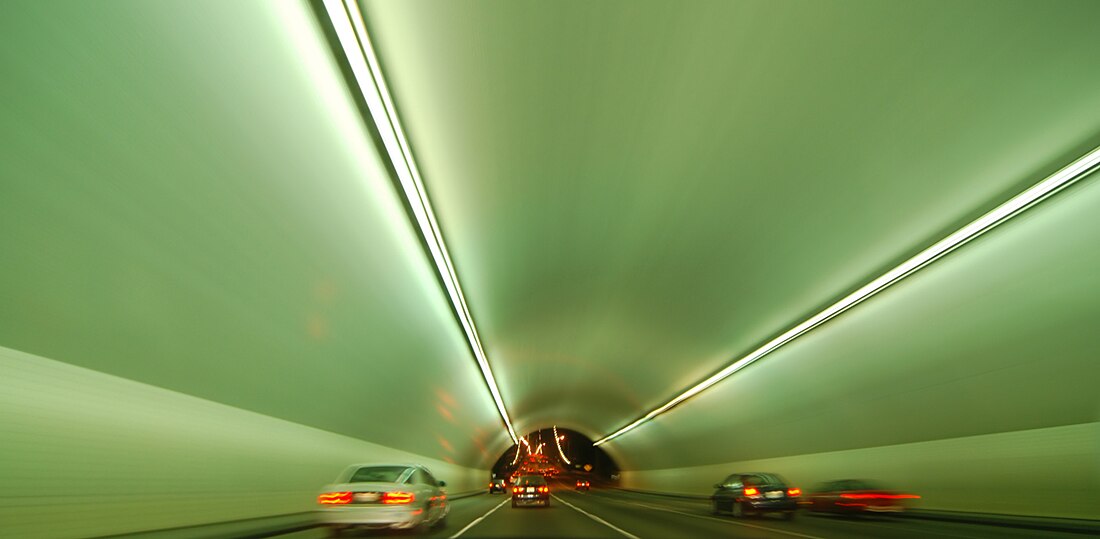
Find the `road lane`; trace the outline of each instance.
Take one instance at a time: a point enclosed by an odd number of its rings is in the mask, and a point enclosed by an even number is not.
[[[830,539],[876,537],[906,539],[945,539],[1028,538],[1081,539],[1082,534],[878,516],[857,518],[810,514],[802,510],[794,521],[786,521],[774,516],[738,519],[725,515],[713,515],[706,501],[643,494],[612,489],[595,488],[589,492],[579,492],[564,484],[554,483],[552,487],[553,500],[549,508],[533,507],[512,508],[507,502],[510,497],[498,495],[480,495],[453,501],[446,526],[428,531],[423,537],[449,538],[461,533],[458,539],[522,537],[526,539],[561,537],[634,539],[660,539],[725,537],[739,539]],[[296,539],[315,539],[327,536],[323,529],[314,529],[281,536]],[[402,532],[369,531],[350,535],[354,537],[392,537],[410,535]]]
[[[480,494],[450,501],[451,508],[445,524],[430,530],[418,537],[446,539],[451,536],[504,501],[511,499],[501,494]],[[321,527],[276,536],[283,539],[320,539],[328,537],[327,530]],[[344,536],[365,538],[372,537],[389,537],[408,536],[407,532],[397,532],[385,530],[365,531],[357,533],[345,533]],[[465,539],[467,535],[461,537]]]
[[[721,519],[702,512],[697,513],[640,499],[631,494],[618,491],[606,492],[594,490],[587,493],[562,491],[557,495],[643,539],[664,538],[683,538],[726,537],[756,539],[820,539],[812,536],[794,535],[770,529],[755,522],[735,522]]]
[[[852,518],[813,514],[802,511],[794,521],[788,522],[773,516],[739,519],[726,515],[713,515],[706,501],[673,498],[613,490],[595,489],[588,493],[557,494],[581,507],[643,538],[664,537],[711,537],[719,535],[727,537],[768,538],[812,537],[824,539],[863,537],[882,537],[908,539],[929,538],[979,539],[990,538],[1036,538],[1081,539],[1081,534],[916,519],[896,518],[881,516]]]

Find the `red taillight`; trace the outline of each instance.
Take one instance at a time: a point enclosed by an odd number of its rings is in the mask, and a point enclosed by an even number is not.
[[[907,494],[840,494],[840,498],[851,499],[920,499],[920,496]]]
[[[544,493],[549,491],[548,487],[542,486],[540,487],[538,487],[538,492],[542,492]]]
[[[788,489],[788,496],[795,497],[800,496],[801,492],[802,491],[798,488],[792,488]]]
[[[752,487],[748,487],[744,489],[744,495],[747,496],[756,496],[759,494],[759,490],[756,488]]]
[[[521,487],[513,487],[513,492],[515,493],[519,493],[523,491],[523,488]]]
[[[413,502],[415,498],[414,493],[404,492],[387,492],[382,495],[381,500],[383,504],[408,504]]]
[[[351,503],[353,494],[350,492],[331,492],[327,493],[324,493],[318,496],[318,503],[327,505],[332,504],[347,504]]]

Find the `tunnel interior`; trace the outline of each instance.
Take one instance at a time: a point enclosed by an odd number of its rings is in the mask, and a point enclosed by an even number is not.
[[[551,427],[530,432],[521,438],[521,442],[503,453],[491,467],[491,478],[505,478],[520,474],[548,474],[566,476],[594,477],[606,482],[618,481],[620,469],[614,459],[605,451],[599,447],[593,445],[593,440],[582,434],[570,429]]]
[[[777,472],[801,488],[840,478],[865,477],[920,496],[919,511],[1100,521],[1100,361],[1100,250],[1100,185],[1094,173],[1100,136],[1100,70],[1093,69],[1098,2],[893,4],[840,0],[793,8],[761,2],[600,2],[193,0],[68,3],[10,0],[0,10],[0,454],[0,536],[66,538],[116,536],[312,512],[320,488],[353,462],[422,463],[458,498],[483,492],[487,477],[549,467],[624,489],[703,498],[731,472]],[[893,271],[1070,169],[1074,178],[898,277]],[[820,320],[816,317],[890,275],[888,285]],[[78,504],[57,492],[83,492]]]

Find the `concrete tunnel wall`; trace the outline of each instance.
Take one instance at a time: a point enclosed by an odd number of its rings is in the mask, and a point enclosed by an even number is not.
[[[1092,519],[1097,517],[1100,487],[1100,423],[1083,424],[850,450],[738,461],[694,467],[622,472],[622,484],[625,488],[699,495],[707,495],[713,491],[710,487],[731,473],[761,471],[778,472],[808,493],[815,482],[841,478],[869,478],[888,487],[923,495],[911,506],[922,509]],[[1050,497],[1057,501],[1045,502]]]
[[[482,488],[487,472],[302,425],[0,347],[0,459],[0,537],[96,537],[305,512],[313,510],[320,487],[354,462],[417,462],[425,465],[455,493]]]
[[[923,496],[916,508],[1091,519],[1100,518],[1100,401],[1095,385],[1100,376],[1095,325],[1100,312],[1100,261],[1094,246],[1100,226],[1100,183],[1095,175],[802,337],[708,391],[637,430],[611,442],[629,457],[623,483],[633,488],[703,494],[730,472],[779,472],[808,492],[820,481],[863,477]]]

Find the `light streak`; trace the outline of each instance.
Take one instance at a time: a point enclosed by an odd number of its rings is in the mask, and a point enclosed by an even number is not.
[[[1100,165],[1100,148],[1096,148],[1060,170],[951,234],[818,313],[744,356],[631,423],[593,443],[599,446],[632,430],[677,405],[707,389],[793,340],[926,266],[1088,175]]]
[[[560,440],[565,436],[559,436],[555,425],[553,428],[553,432],[555,441],[559,454],[564,462],[568,465],[572,464],[570,460],[566,457],[561,447]]]
[[[413,156],[396,112],[367,31],[365,22],[355,0],[324,0],[325,9],[376,127],[401,185],[408,204],[440,277],[494,402],[512,440],[517,444],[517,438],[469,310]]]

